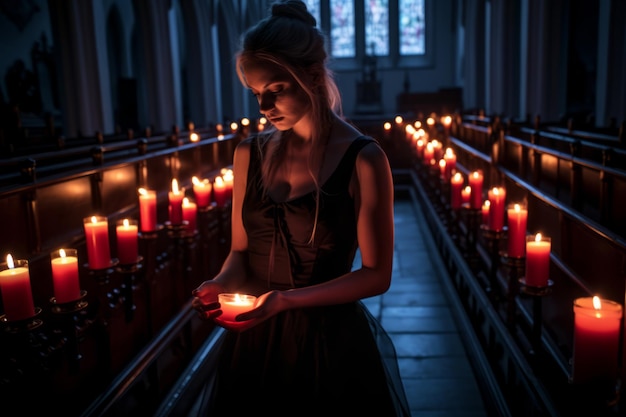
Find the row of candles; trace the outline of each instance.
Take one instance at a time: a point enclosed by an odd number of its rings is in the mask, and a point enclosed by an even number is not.
[[[481,210],[483,226],[491,231],[507,231],[507,249],[506,256],[525,260],[525,273],[524,282],[527,286],[541,288],[549,286],[549,278],[551,239],[539,233],[527,235],[528,210],[522,201],[506,205],[506,189],[500,185],[487,189],[487,199],[483,200],[484,176],[479,169],[468,174],[467,185],[463,174],[456,171],[456,156],[451,148],[443,149],[443,143],[435,139],[429,139],[429,133],[418,123],[405,125],[406,137],[415,143],[417,153],[423,165],[433,168],[438,168],[440,178],[450,184],[450,205],[453,210],[468,209]],[[614,301],[595,296],[578,298],[573,301],[574,321],[574,337],[571,380],[576,383],[602,380],[613,381],[617,378],[619,363],[620,330],[622,326],[622,305]],[[445,129],[449,126],[449,119],[441,118]],[[431,119],[429,125],[436,119]]]
[[[111,257],[108,219],[104,216],[94,215],[83,219],[87,257],[87,267],[91,270],[105,270],[117,264],[123,267],[136,264],[140,259],[138,252],[138,240],[141,233],[152,233],[158,231],[156,191],[139,188],[138,193],[140,222],[134,219],[124,219],[116,221],[115,234],[117,246],[117,260]],[[179,187],[176,179],[172,179],[172,187],[168,194],[168,223],[173,227],[179,227],[184,233],[193,234],[196,230],[198,209],[203,210],[212,205],[223,206],[232,198],[232,170],[225,169],[211,182],[207,179],[201,180],[196,177],[192,179],[195,202],[186,197],[184,189]],[[4,310],[2,321],[15,322],[26,320],[36,315],[31,285],[28,260],[20,259],[14,260],[11,254],[7,254],[5,262],[0,264],[0,289]],[[54,296],[51,300],[55,304],[64,304],[74,302],[82,297],[79,281],[79,267],[77,250],[72,248],[51,251],[50,257]]]

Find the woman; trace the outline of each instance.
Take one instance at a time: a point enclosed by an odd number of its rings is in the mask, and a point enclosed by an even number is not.
[[[237,71],[242,83],[256,96],[261,111],[274,127],[241,142],[235,150],[231,248],[220,272],[194,290],[193,306],[205,317],[228,329],[220,350],[219,364],[206,415],[264,415],[316,416],[376,414],[384,416],[409,415],[392,343],[380,326],[359,300],[384,293],[390,285],[393,253],[393,182],[386,155],[374,139],[367,137],[340,117],[340,96],[326,65],[324,38],[302,1],[286,1],[272,4],[271,15],[247,31],[236,59]],[[221,321],[218,294],[225,292],[257,295],[255,308],[238,316],[236,323]],[[358,247],[361,264],[352,268]]]

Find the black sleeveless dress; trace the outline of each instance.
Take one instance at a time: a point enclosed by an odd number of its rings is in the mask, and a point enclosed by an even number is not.
[[[283,416],[410,416],[397,367],[397,360],[393,344],[378,322],[361,302],[340,305],[287,310],[244,332],[226,332],[220,351],[218,370],[210,398],[208,416],[260,415]],[[315,216],[315,192],[284,202],[276,202],[266,195],[260,185],[260,154],[254,137],[245,139],[252,142],[246,192],[242,208],[244,225],[248,236],[248,262],[250,282],[245,291],[259,295],[270,289],[287,289],[307,286],[336,278],[351,270],[357,249],[355,205],[348,188],[358,151],[375,140],[364,136],[353,141],[334,172],[322,187],[318,224],[313,245],[309,243]]]

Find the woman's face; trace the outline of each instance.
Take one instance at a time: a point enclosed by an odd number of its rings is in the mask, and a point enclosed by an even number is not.
[[[249,64],[245,66],[243,71],[248,87],[258,100],[260,111],[276,128],[282,131],[294,128],[298,123],[303,121],[304,116],[308,113],[310,106],[309,98],[292,76],[280,66],[262,61],[261,63]]]

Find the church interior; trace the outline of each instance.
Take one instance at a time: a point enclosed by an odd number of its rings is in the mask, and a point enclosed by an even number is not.
[[[408,377],[404,387],[415,417],[522,417],[617,416],[626,415],[626,349],[623,311],[626,297],[626,2],[619,0],[511,0],[310,0],[331,52],[329,63],[342,96],[344,118],[380,142],[390,161],[399,213],[420,224],[414,231],[397,222],[398,289],[370,303],[389,326]],[[211,322],[200,320],[190,306],[192,289],[218,272],[229,248],[233,150],[241,140],[268,127],[253,96],[238,82],[233,59],[242,32],[265,16],[272,0],[0,0],[0,75],[0,416],[35,415],[50,411],[66,417],[127,416],[192,416],[203,383],[215,368],[214,346],[225,331]],[[446,290],[441,305],[454,319],[454,338],[447,334],[439,351],[428,343],[445,332],[439,327],[418,331],[420,318],[409,315],[429,306],[414,276]],[[449,342],[467,362],[437,370],[438,381],[411,375],[410,367],[442,363]],[[445,382],[462,370],[476,386],[480,405],[462,408],[464,390]],[[65,253],[75,261],[74,270],[56,270]],[[4,278],[15,268],[24,271],[22,285]],[[92,244],[97,239],[108,240],[104,254]],[[180,211],[171,210],[172,199],[178,199]]]

